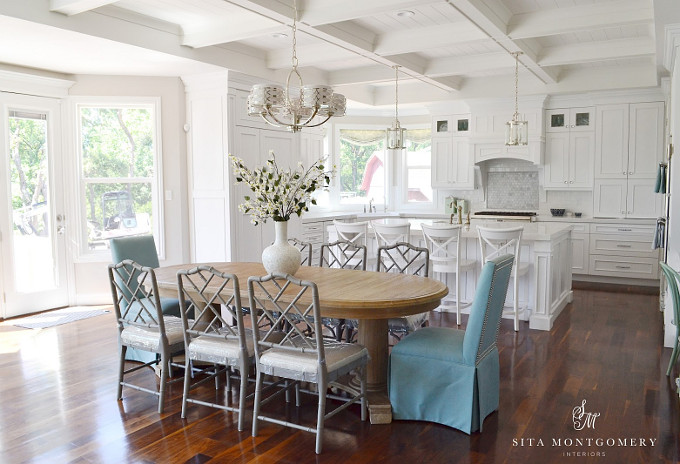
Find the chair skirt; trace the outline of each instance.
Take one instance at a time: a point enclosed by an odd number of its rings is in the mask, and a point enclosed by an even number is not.
[[[148,351],[141,350],[134,348],[128,348],[126,352],[125,359],[128,361],[135,361],[143,363],[147,363],[156,359],[156,354]],[[180,317],[180,311],[179,300],[175,298],[167,298],[161,297],[160,300],[163,314]]]
[[[390,356],[389,375],[389,395],[393,412],[393,418],[397,420],[414,420],[434,422],[449,426],[470,434],[481,429],[484,418],[499,408],[499,354],[495,346],[477,363],[466,363],[462,358],[462,347],[464,331],[455,329],[441,328],[425,328],[411,334],[395,345]]]

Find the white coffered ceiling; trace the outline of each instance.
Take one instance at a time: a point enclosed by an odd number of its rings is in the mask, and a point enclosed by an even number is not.
[[[514,61],[508,52],[521,51],[520,94],[563,93],[656,86],[662,69],[658,50],[660,13],[654,9],[668,0],[298,0],[297,54],[303,77],[309,83],[329,83],[353,101],[370,107],[394,104],[394,72],[389,66],[401,65],[400,102],[407,103],[512,95]],[[226,68],[273,81],[283,82],[291,65],[292,0],[4,0],[0,2],[0,62],[70,74],[186,75]]]

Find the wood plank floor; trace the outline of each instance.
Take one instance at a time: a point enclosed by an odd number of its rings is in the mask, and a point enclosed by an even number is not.
[[[671,349],[662,349],[662,316],[658,310],[658,297],[639,294],[576,290],[574,300],[561,315],[550,333],[530,330],[525,323],[516,334],[509,319],[503,321],[498,342],[501,362],[500,409],[485,420],[483,432],[471,436],[437,424],[400,421],[386,426],[360,422],[357,409],[351,408],[328,421],[323,455],[315,456],[313,434],[262,423],[260,436],[252,438],[249,431],[237,432],[235,415],[192,404],[187,420],[180,419],[181,382],[172,387],[165,413],[158,416],[154,396],[127,389],[122,402],[116,401],[117,352],[114,316],[110,314],[43,330],[18,329],[4,322],[0,327],[0,462],[5,463],[367,463],[557,463],[566,462],[627,463],[672,463],[680,461],[680,410],[673,380],[664,376]],[[585,411],[599,414],[593,427],[575,431],[571,411],[586,399]],[[309,397],[301,408],[280,406],[281,413],[313,424],[316,403]],[[436,314],[431,317],[431,325],[453,326],[456,317]],[[137,373],[137,380],[154,387],[156,378],[151,368]],[[216,401],[224,401],[225,391],[207,387],[200,393]]]

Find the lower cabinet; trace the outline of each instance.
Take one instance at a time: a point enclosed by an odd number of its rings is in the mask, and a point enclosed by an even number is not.
[[[596,224],[591,224],[589,266],[590,264],[590,275],[645,279],[657,279],[660,255],[659,249],[651,249],[656,226],[644,224]]]

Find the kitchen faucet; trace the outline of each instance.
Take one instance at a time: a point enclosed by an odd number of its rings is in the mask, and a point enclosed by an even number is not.
[[[370,213],[375,212],[375,206],[372,205],[374,198],[371,198],[369,201],[369,205],[368,212]]]

